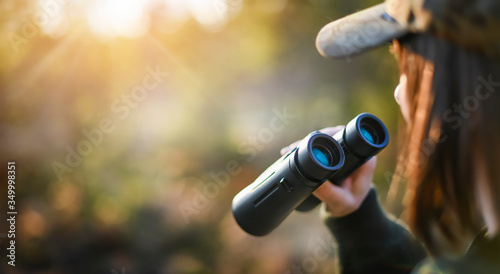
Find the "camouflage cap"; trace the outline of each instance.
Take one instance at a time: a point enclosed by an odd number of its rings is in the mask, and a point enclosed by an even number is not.
[[[340,58],[358,54],[372,48],[379,46],[410,33],[428,32],[436,36],[471,49],[481,51],[496,57],[500,57],[500,1],[491,0],[387,0],[383,3],[366,9],[332,22],[322,28],[317,37],[316,44],[318,50],[324,57]]]

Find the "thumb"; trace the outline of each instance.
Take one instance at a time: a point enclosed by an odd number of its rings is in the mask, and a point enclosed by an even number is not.
[[[313,193],[316,197],[325,202],[342,200],[346,198],[347,191],[351,188],[352,180],[351,178],[346,178],[348,179],[344,180],[340,186],[334,184],[329,181],[327,181],[317,188]]]
[[[371,182],[373,181],[373,176],[376,165],[377,158],[378,157],[374,156],[362,166],[351,175],[352,183],[350,186],[350,192],[355,196],[364,196],[367,192],[371,186]]]

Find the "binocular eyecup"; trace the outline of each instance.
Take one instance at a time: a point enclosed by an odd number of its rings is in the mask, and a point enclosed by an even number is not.
[[[339,185],[356,170],[386,147],[389,141],[389,135],[386,127],[381,120],[372,114],[362,113],[349,122],[343,130],[334,135],[334,139],[338,141],[345,153],[345,162],[343,167],[329,179],[334,184]],[[306,212],[315,208],[321,201],[312,195],[300,204],[296,209],[297,211]]]

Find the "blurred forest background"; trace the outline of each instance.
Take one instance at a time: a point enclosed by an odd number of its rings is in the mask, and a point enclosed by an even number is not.
[[[361,112],[370,112],[380,117],[388,125],[392,138],[389,147],[380,154],[375,181],[381,200],[385,200],[397,153],[396,132],[400,114],[392,94],[398,78],[396,63],[386,46],[353,59],[329,60],[318,55],[314,43],[318,30],[332,20],[379,2],[363,0],[45,0],[2,0],[0,4],[1,59],[0,66],[0,164],[7,166],[9,160],[16,161],[16,267],[7,266],[6,249],[7,222],[0,222],[0,272],[13,273],[329,273],[336,271],[332,239],[319,219],[317,210],[306,214],[294,213],[270,235],[258,238],[247,235],[236,224],[231,213],[231,201],[234,195],[255,179],[266,167],[277,159],[281,148],[317,129],[345,123]],[[0,218],[6,220],[6,183],[2,183]],[[398,216],[402,209],[395,203],[390,210]]]

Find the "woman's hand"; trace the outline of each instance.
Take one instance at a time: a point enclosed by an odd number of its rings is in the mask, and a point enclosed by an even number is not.
[[[327,209],[333,217],[341,217],[349,214],[357,210],[366,197],[370,189],[374,171],[376,164],[376,157],[372,157],[370,160],[354,172],[338,186],[328,181],[324,183],[315,190],[313,194],[325,203]],[[344,126],[339,126],[335,127],[330,127],[319,131],[333,136],[336,133],[344,128]],[[297,146],[300,140],[281,150],[282,155],[288,152]]]

